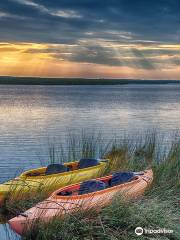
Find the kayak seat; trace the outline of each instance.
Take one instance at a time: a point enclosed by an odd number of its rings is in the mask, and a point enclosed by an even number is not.
[[[81,183],[79,191],[79,195],[85,194],[89,193],[94,192],[105,189],[105,187],[106,187],[104,182],[97,180],[88,180],[90,181],[86,181],[82,183]]]
[[[81,169],[95,166],[99,164],[99,160],[97,159],[87,158],[84,158],[80,159],[78,166],[79,169]]]
[[[35,173],[27,173],[26,176],[30,177],[34,177],[42,175],[42,174],[37,172]]]
[[[60,192],[56,195],[63,196],[71,196],[73,192],[71,191],[63,191],[61,192]]]
[[[73,171],[73,166],[72,165],[68,165],[67,167],[67,171]]]
[[[51,164],[47,166],[45,173],[45,175],[55,174],[58,173],[62,173],[68,171],[68,167],[62,164]]]
[[[111,187],[121,184],[128,182],[134,179],[135,176],[133,172],[117,172],[119,173],[114,173],[112,177],[109,182],[110,187]]]

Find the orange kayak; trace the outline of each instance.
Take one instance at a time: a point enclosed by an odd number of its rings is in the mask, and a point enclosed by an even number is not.
[[[93,208],[94,209],[99,210],[103,207],[111,203],[114,197],[119,194],[126,199],[131,199],[136,198],[142,195],[148,186],[152,183],[153,179],[153,173],[152,169],[143,172],[135,173],[118,173],[88,181],[78,184],[74,184],[60,189],[56,191],[47,199],[39,203],[35,206],[14,218],[8,221],[11,227],[16,233],[21,235],[34,223],[38,220],[40,221],[47,222],[54,217],[62,217],[66,214],[71,214],[79,210],[85,210]]]

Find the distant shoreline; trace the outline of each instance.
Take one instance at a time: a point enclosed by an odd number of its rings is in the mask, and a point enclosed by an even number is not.
[[[128,79],[96,79],[76,78],[54,78],[26,77],[16,77],[4,76],[0,76],[0,85],[115,85],[136,84],[175,84],[180,83],[180,80],[148,80]]]

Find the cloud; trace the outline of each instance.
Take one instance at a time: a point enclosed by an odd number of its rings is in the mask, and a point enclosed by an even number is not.
[[[24,17],[24,22],[15,21],[14,19],[8,18],[0,23],[0,32],[3,37],[3,41],[10,38],[16,41],[25,41],[46,42],[55,42],[59,43],[64,42],[64,39],[69,39],[68,35],[71,35],[71,41],[74,42],[81,38],[88,39],[89,35],[85,34],[88,32],[92,32],[97,39],[101,36],[105,39],[115,38],[121,41],[125,40],[130,41],[148,41],[173,42],[177,43],[179,40],[179,25],[180,17],[178,9],[180,8],[180,2],[176,0],[172,1],[168,0],[157,1],[153,0],[148,2],[140,0],[135,1],[129,0],[114,0],[110,1],[98,0],[76,0],[78,1],[70,0],[52,0],[36,0],[32,1],[28,0],[1,0],[0,7],[4,13],[11,15],[11,14]],[[37,22],[42,34],[43,35],[37,34]],[[4,26],[5,23],[8,28],[8,33]]]
[[[37,49],[31,48],[27,49],[24,53],[37,54],[48,54],[56,62],[61,61],[65,61],[82,63],[86,63],[110,66],[125,67],[129,67],[137,69],[144,69],[151,70],[155,69],[172,68],[179,65],[178,60],[180,57],[180,46],[174,46],[174,50],[170,44],[169,46],[157,45],[155,46],[151,44],[147,45],[137,44],[122,44],[114,43],[114,45],[101,41],[96,45],[92,40],[91,43],[84,43],[74,45],[62,44],[49,45],[45,48],[41,49],[35,48]],[[171,54],[171,49],[173,50]]]
[[[14,43],[0,43],[0,62],[1,66],[0,73],[2,75],[10,75],[45,76],[59,76],[75,77],[73,76],[86,77],[107,77],[152,78],[161,78],[168,79],[179,78],[180,68],[180,53],[171,54],[171,56],[167,55],[162,52],[159,55],[158,50],[176,49],[180,49],[179,45],[155,45],[151,43],[149,45],[124,43],[122,44],[107,42],[101,40],[98,44],[91,40],[91,43],[82,44],[85,41],[80,41],[81,44],[49,44],[25,43],[18,44]],[[153,54],[146,54],[146,52],[151,50],[153,50]]]
[[[0,52],[18,52],[19,49],[14,47],[6,46],[8,47],[1,47],[1,44],[0,47]]]
[[[134,1],[130,0],[113,0],[109,1],[103,0],[52,0],[1,0],[0,5],[0,42],[37,43],[48,45],[44,49],[33,48],[23,49],[23,54],[29,54],[32,56],[36,54],[46,54],[52,58],[55,62],[64,61],[121,67],[130,67],[133,69],[142,69],[151,70],[177,66],[179,65],[180,48],[178,45],[180,37],[179,25],[180,19],[179,11],[180,7],[180,2],[176,0],[145,1],[141,0]],[[10,46],[8,52],[15,51]],[[1,52],[7,50],[3,47]]]
[[[82,15],[78,14],[78,12],[77,11],[69,10],[56,10],[58,11],[50,12],[51,16],[52,15],[65,18],[82,18]]]
[[[48,12],[48,9],[42,5],[40,4],[38,4],[30,0],[11,0],[17,3],[29,6],[34,7],[43,12]]]
[[[25,5],[33,7],[44,13],[46,13],[50,15],[64,18],[80,18],[82,17],[77,11],[65,9],[61,10],[56,9],[56,10],[51,9],[47,8],[41,4],[39,4],[33,1],[29,0],[12,0],[15,2]]]
[[[7,13],[1,12],[0,13],[0,18],[7,17],[9,15]]]

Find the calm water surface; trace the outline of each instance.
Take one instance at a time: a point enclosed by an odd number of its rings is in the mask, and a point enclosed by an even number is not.
[[[14,176],[16,170],[20,171],[25,168],[34,167],[39,166],[40,162],[39,159],[47,158],[47,151],[49,139],[55,138],[63,140],[70,131],[77,132],[82,130],[102,132],[105,138],[110,138],[114,136],[121,136],[125,133],[132,135],[138,131],[142,132],[148,129],[157,128],[159,132],[169,133],[180,128],[180,85],[171,84],[173,85],[136,85],[114,86],[0,86],[0,180]]]
[[[168,134],[180,129],[180,85],[176,84],[169,85],[146,85],[102,86],[5,86],[0,86],[0,182],[12,177],[19,172],[29,168],[36,167],[40,165],[39,159],[46,159],[48,143],[49,138],[65,139],[69,132],[80,132],[83,128],[87,131],[101,131],[106,139],[109,139],[115,135],[120,136],[127,134],[136,136],[138,132],[143,132],[147,130],[156,128],[161,133]],[[0,227],[0,232],[4,239],[8,239],[4,231],[4,225]]]

